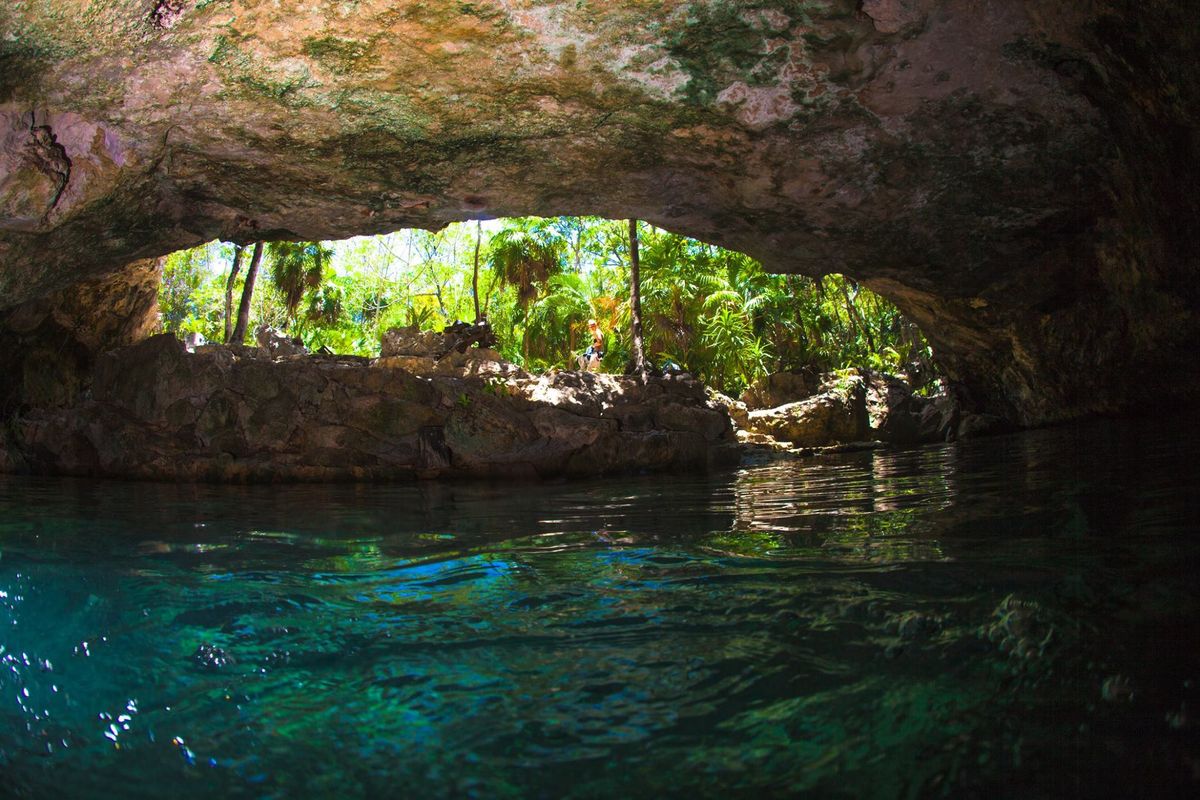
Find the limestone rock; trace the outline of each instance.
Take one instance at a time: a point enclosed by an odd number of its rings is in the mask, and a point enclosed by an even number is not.
[[[157,294],[161,273],[160,259],[149,259],[132,264],[124,271],[83,282],[42,299],[29,301],[0,313],[0,400],[0,413],[8,414],[22,407],[70,405],[78,400],[90,387],[91,368],[101,351],[138,342],[159,325]]]
[[[9,116],[7,126],[0,125],[0,230],[31,231],[41,229],[56,206],[69,179],[70,162],[49,126],[37,124],[33,114]]]
[[[441,358],[415,355],[398,355],[382,356],[375,362],[381,366],[405,369],[416,374],[427,376],[481,377],[504,378],[528,377],[528,374],[512,363],[503,360],[499,353],[494,350],[486,348],[470,348],[463,352],[451,351]]]
[[[957,432],[957,438],[962,439],[975,438],[1000,434],[1010,432],[1014,429],[1011,422],[998,416],[984,413],[973,413],[964,415],[959,424]]]
[[[381,357],[403,356],[436,359],[445,351],[443,335],[433,331],[421,331],[417,325],[407,327],[393,328],[386,331],[381,338]]]
[[[1006,0],[835,0],[757,8],[737,3],[391,0],[387,2],[111,1],[0,3],[0,310],[10,309],[150,256],[211,240],[328,239],[490,216],[579,213],[638,218],[752,255],[778,272],[849,274],[892,300],[926,332],[950,378],[967,386],[978,410],[1030,424],[1194,396],[1200,386],[1197,236],[1200,213],[1196,135],[1200,122],[1200,31],[1191,8],[1174,0]]]
[[[299,337],[290,337],[283,333],[268,326],[259,326],[256,332],[256,340],[259,346],[269,353],[272,357],[281,358],[307,354],[307,349]]]
[[[1011,422],[997,416],[984,413],[976,413],[964,410],[962,402],[952,394],[941,394],[924,401],[916,412],[919,442],[952,442],[960,439],[975,438],[1000,434],[1014,430]]]
[[[714,390],[710,389],[708,393],[711,401],[719,406],[723,407],[735,425],[742,429],[747,427],[749,410],[745,402],[730,397]]]
[[[478,350],[447,356],[434,374],[420,375],[398,365],[395,357],[373,360],[310,356],[277,359],[263,349],[209,344],[190,351],[171,335],[161,335],[99,357],[92,380],[91,398],[66,407],[36,409],[14,418],[11,438],[0,446],[0,467],[40,472],[162,479],[245,481],[371,479],[472,476],[511,478],[675,469],[702,469],[738,459],[729,419],[696,382],[650,378],[646,383],[619,376],[563,373],[533,377],[511,367],[472,372],[462,365],[498,364],[494,353]],[[461,357],[458,371],[449,368]]]
[[[821,381],[820,377],[809,371],[784,371],[770,374],[752,383],[742,394],[741,401],[749,411],[773,408],[810,397],[817,392]]]
[[[874,439],[896,445],[911,445],[922,441],[920,428],[921,416],[925,401],[914,395],[911,387],[904,380],[878,372],[867,372],[866,377],[866,405],[871,435]]]
[[[952,396],[944,394],[933,398],[922,408],[919,420],[919,439],[924,442],[946,442],[956,440],[959,425],[962,418],[961,404]]]
[[[185,348],[190,352],[194,352],[197,347],[202,347],[208,344],[206,337],[202,334],[198,332],[188,332],[183,338]]]
[[[931,7],[933,3],[922,0],[863,0],[861,5],[863,13],[870,17],[876,29],[882,33],[898,33],[919,26],[923,20],[922,7]]]
[[[803,400],[785,404],[775,408],[749,412],[747,427],[751,432],[764,434],[799,447],[814,447],[861,441],[867,438],[869,431],[866,403],[865,381],[858,375],[848,375],[839,379],[837,383],[825,385],[826,391]]]
[[[5,428],[0,428],[0,473],[9,474],[26,472],[28,467],[16,444],[11,439],[9,431]]]
[[[495,356],[493,349],[497,343],[489,323],[485,320],[477,323],[456,322],[443,328],[442,332],[422,331],[416,325],[390,329],[381,336],[381,356],[385,358],[396,357],[410,357],[437,360],[456,355],[467,355],[473,348]]]

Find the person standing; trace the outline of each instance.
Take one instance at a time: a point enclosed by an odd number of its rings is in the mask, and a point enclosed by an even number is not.
[[[582,368],[590,372],[598,372],[601,360],[604,354],[604,339],[596,319],[589,319],[587,324],[592,340],[591,344],[580,359]]]

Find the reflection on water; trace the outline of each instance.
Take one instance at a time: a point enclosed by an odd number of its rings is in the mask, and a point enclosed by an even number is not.
[[[758,467],[734,474],[542,485],[220,487],[0,478],[0,793],[21,797],[155,796],[539,797],[788,795],[910,797],[1193,794],[1200,780],[1198,591],[1197,471],[1185,436],[1144,425],[1108,424],[950,446]]]

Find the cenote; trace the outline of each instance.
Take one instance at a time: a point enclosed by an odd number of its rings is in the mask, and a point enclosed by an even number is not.
[[[1200,466],[1200,357],[1200,29],[1190,4],[1159,0],[621,0],[47,0],[0,3],[0,798],[868,798],[1200,797]]]
[[[1199,629],[1195,431],[1142,422],[1107,421],[945,445],[778,462],[710,475],[597,479],[556,484],[445,483],[253,487],[127,483],[10,476],[0,479],[0,767],[6,795],[18,797],[612,797],[616,796],[1023,797],[1188,794],[1196,782]]]

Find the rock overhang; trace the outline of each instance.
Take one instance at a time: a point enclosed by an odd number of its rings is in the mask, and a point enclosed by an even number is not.
[[[1169,3],[1098,2],[1085,9],[1047,1],[887,0],[657,2],[257,2],[253,0],[108,0],[46,7],[30,3],[0,10],[0,142],[0,303],[8,307],[126,263],[212,238],[336,238],[483,216],[577,213],[640,217],[669,229],[750,253],[773,270],[854,275],[886,294],[921,323],[957,377],[987,406],[1029,423],[1122,406],[1129,387],[1078,393],[1080,362],[1097,364],[1112,376],[1129,375],[1131,346],[1142,361],[1170,351],[1195,321],[1177,286],[1195,271],[1187,241],[1166,230],[1196,210],[1179,186],[1194,169],[1194,115],[1188,69],[1172,61],[1197,34],[1176,27]],[[1172,331],[1139,324],[1137,315],[1163,308],[1171,311]],[[1120,336],[1086,337],[1075,329],[1107,322]],[[1115,43],[1127,22],[1135,42]]]

